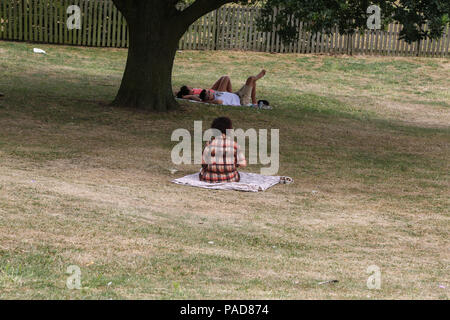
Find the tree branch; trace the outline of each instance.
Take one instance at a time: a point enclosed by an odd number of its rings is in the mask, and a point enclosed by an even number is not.
[[[194,3],[179,13],[178,18],[182,20],[183,27],[188,27],[197,20],[204,15],[219,8],[223,5],[228,3],[239,2],[235,0],[196,0]]]
[[[112,0],[115,5],[122,14],[124,14],[126,10],[127,12],[126,0]]]

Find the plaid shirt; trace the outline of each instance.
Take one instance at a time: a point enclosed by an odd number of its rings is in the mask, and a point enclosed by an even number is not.
[[[240,176],[237,170],[238,166],[245,166],[247,162],[238,143],[222,134],[222,137],[214,139],[207,143],[203,153],[202,162],[202,168],[199,176],[201,181],[213,183],[228,182],[236,182],[240,181]]]

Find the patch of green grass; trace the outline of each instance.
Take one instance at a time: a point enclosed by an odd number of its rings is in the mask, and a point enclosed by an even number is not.
[[[364,73],[368,75],[392,74],[397,74],[407,72],[411,72],[417,69],[421,66],[420,64],[407,61],[388,61],[368,62],[364,59],[346,58],[327,58],[323,60],[323,65],[315,70],[325,72],[340,71],[346,73]]]
[[[48,247],[39,247],[28,253],[2,251],[0,258],[0,286],[5,287],[26,286],[36,290],[54,286],[55,274],[55,270],[59,263],[56,257],[56,252],[52,249]]]

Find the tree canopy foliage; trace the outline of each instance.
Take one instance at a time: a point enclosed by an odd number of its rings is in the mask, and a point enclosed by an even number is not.
[[[324,0],[231,0],[226,3],[238,3],[244,5],[256,5],[261,6],[263,10],[258,24],[263,31],[271,31],[275,28],[285,42],[296,40],[298,30],[290,23],[292,18],[308,23],[307,28],[314,33],[323,31],[330,33],[336,25],[340,32],[350,34],[366,28],[368,15],[367,8],[372,5],[378,5],[381,10],[382,25],[385,29],[388,24],[394,21],[398,22],[404,26],[400,34],[401,39],[412,42],[426,38],[437,38],[442,36],[445,25],[450,22],[450,0],[445,0]],[[189,5],[197,1],[195,0],[180,0],[175,2]],[[274,19],[274,8],[278,9]],[[428,23],[428,28],[423,27]],[[215,0],[208,0],[214,3]]]
[[[308,23],[307,28],[314,32],[324,31],[330,33],[336,25],[341,33],[353,33],[366,27],[368,14],[366,9],[371,5],[376,5],[380,7],[381,11],[382,25],[386,28],[389,23],[396,21],[404,26],[400,34],[401,39],[411,42],[423,39],[428,37],[435,38],[441,37],[445,26],[449,22],[450,10],[450,1],[445,0],[327,0],[240,0],[236,1],[228,1],[228,3],[239,3],[243,5],[260,5],[263,9],[259,24],[260,28],[264,31],[272,31],[275,26],[280,36],[287,42],[296,40],[298,30],[290,23],[292,17]],[[177,3],[192,4],[196,0],[181,0]],[[274,8],[279,8],[273,20]],[[428,24],[428,28],[424,28],[424,24]]]
[[[388,24],[394,21],[398,22],[404,26],[400,34],[401,39],[412,42],[428,37],[435,38],[442,36],[445,25],[449,23],[450,7],[450,1],[445,0],[321,0],[268,0],[263,2],[263,13],[259,22],[261,28],[266,31],[270,31],[276,26],[281,37],[286,41],[295,40],[298,31],[290,22],[291,17],[307,23],[307,27],[310,31],[330,33],[334,26],[338,27],[340,33],[352,33],[366,28],[368,16],[367,10],[372,4],[380,7],[382,27],[386,28]],[[279,8],[275,19],[273,19],[273,8]],[[424,28],[424,24],[428,24],[428,28]]]

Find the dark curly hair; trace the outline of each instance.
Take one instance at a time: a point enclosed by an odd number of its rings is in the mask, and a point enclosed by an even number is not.
[[[231,119],[227,117],[219,117],[214,120],[211,126],[212,129],[216,129],[220,131],[224,134],[226,134],[226,130],[228,129],[232,129],[233,128]]]
[[[206,100],[206,96],[207,90],[202,90],[202,91],[199,96],[202,101],[205,101]]]
[[[184,98],[182,97],[190,94],[190,90],[186,87],[188,86],[183,86],[179,89],[181,90],[177,93],[177,98]]]

